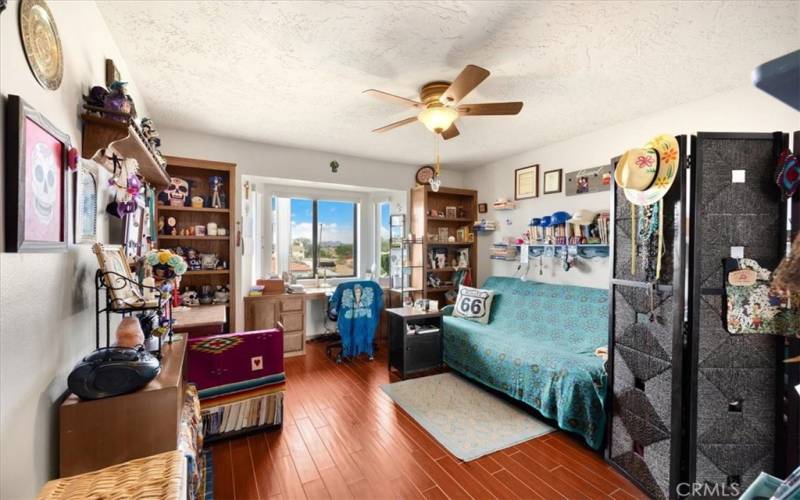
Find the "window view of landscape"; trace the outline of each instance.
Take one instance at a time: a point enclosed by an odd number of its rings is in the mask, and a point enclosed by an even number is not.
[[[319,254],[318,274],[323,277],[327,268],[327,276],[352,276],[356,274],[354,268],[355,262],[354,244],[355,240],[355,204],[351,202],[329,201],[317,201]]]
[[[289,270],[298,278],[313,277],[315,268],[318,276],[355,276],[355,203],[339,201],[317,201],[293,198],[290,202],[291,220],[290,240],[291,244]],[[315,255],[313,235],[315,231],[319,248]],[[316,203],[317,223],[314,228],[314,213]],[[315,266],[315,256],[318,260]]]
[[[291,219],[291,230],[290,234],[291,242],[290,265],[289,271],[299,278],[309,277],[313,277],[313,202],[312,200],[300,199],[293,198],[290,203]]]

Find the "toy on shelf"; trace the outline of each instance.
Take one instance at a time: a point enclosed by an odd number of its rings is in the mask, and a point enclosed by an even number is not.
[[[222,194],[223,176],[209,176],[209,185],[211,190],[210,203],[211,208],[225,208],[223,199],[222,198]]]

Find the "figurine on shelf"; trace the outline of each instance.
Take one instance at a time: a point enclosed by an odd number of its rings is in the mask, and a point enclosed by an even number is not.
[[[163,204],[175,207],[191,206],[190,197],[191,196],[189,183],[185,180],[177,177],[170,177],[170,184],[165,191],[160,192],[158,199]]]
[[[103,108],[110,110],[125,113],[132,116],[136,116],[135,107],[132,99],[127,93],[127,82],[115,81],[110,85],[109,92],[104,98]],[[106,113],[105,117],[116,121],[127,122],[129,117],[113,113]]]
[[[211,189],[210,204],[211,208],[225,208],[223,202],[221,198],[221,194],[223,182],[223,176],[209,176],[209,184]]]
[[[104,107],[105,103],[105,99],[109,92],[105,87],[101,86],[94,86],[90,88],[89,95],[83,96],[83,100],[87,105],[95,107],[100,108]]]
[[[229,290],[227,285],[217,285],[216,290],[214,294],[213,303],[218,304],[227,304],[229,301]]]
[[[178,235],[177,222],[175,218],[171,216],[166,218],[165,222],[162,224],[162,217],[159,218],[159,225],[161,229],[161,234],[166,235]]]
[[[189,270],[194,271],[198,271],[202,269],[202,265],[198,253],[194,248],[190,248],[187,252],[187,258],[188,266]]]
[[[152,148],[155,150],[161,146],[160,134],[158,132],[154,127],[152,119],[146,117],[141,120],[141,126],[142,134]]]
[[[211,285],[203,285],[199,294],[199,300],[200,304],[207,305],[212,303],[214,295]]]
[[[224,270],[228,269],[228,262],[225,260],[219,260],[216,266],[216,269],[219,270]]]

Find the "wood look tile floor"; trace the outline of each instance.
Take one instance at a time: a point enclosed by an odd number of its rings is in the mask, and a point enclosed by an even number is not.
[[[434,499],[512,499],[648,498],[602,460],[601,456],[560,430],[470,462],[461,462],[440,445],[380,389],[380,384],[400,380],[387,372],[385,348],[380,349],[374,362],[359,361],[337,365],[325,357],[323,343],[308,343],[306,356],[286,358],[287,389],[283,428],[279,431],[259,433],[213,444],[214,494],[217,500],[330,498],[337,499],[421,498]]]

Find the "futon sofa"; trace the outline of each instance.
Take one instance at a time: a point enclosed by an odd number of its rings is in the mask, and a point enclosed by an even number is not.
[[[444,309],[443,358],[448,366],[468,377],[523,402],[537,410],[545,417],[555,420],[561,428],[581,435],[592,449],[600,449],[604,436],[607,377],[603,360],[595,355],[595,348],[608,345],[608,294],[607,290],[571,286],[546,284],[505,277],[490,277],[481,288],[495,291],[489,323],[485,325],[451,315],[452,305]]]

